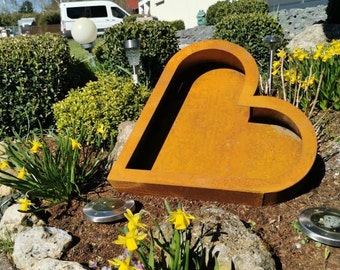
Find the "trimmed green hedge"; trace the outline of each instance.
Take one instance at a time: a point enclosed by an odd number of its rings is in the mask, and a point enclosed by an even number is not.
[[[101,70],[108,73],[112,71],[118,76],[131,77],[132,68],[129,66],[124,47],[124,41],[130,39],[138,39],[140,42],[141,57],[140,55],[140,64],[138,67],[138,72],[139,82],[151,88],[153,88],[158,80],[167,62],[179,49],[178,41],[176,35],[176,29],[168,22],[161,21],[125,22],[114,26],[106,30],[104,36],[104,42],[94,48],[94,53],[101,66]]]
[[[284,31],[277,19],[268,14],[254,13],[249,13],[247,14],[233,14],[225,17],[220,23],[216,24],[213,36],[214,38],[226,40],[238,44],[250,52],[255,59],[259,67],[261,73],[267,72],[269,65],[269,49],[263,41],[263,38],[267,35],[272,35],[281,38],[282,42],[277,46],[283,48],[287,42],[284,39]]]
[[[67,40],[59,35],[49,33],[44,35],[30,36],[22,36],[14,38],[4,38],[0,39],[0,132],[0,138],[6,136],[13,136],[13,129],[20,134],[27,134],[30,130],[41,127],[40,125],[44,128],[53,125],[52,105],[65,97],[69,89],[84,83],[82,78],[74,71],[80,68],[83,72],[82,76],[86,76],[86,70],[80,62],[77,62],[71,58]]]
[[[228,0],[224,1],[219,1],[215,4],[212,5],[208,8],[206,16],[208,25],[214,25],[221,21],[227,16],[234,14],[255,13],[267,14],[269,11],[269,7],[266,0],[240,0],[231,2]]]
[[[82,88],[78,88],[70,91],[68,97],[58,103],[54,104],[53,109],[56,122],[57,128],[60,133],[66,133],[71,136],[75,136],[80,134],[82,128],[86,128],[87,141],[92,143],[99,128],[104,128],[104,138],[109,143],[114,140],[117,135],[119,124],[124,121],[133,120],[137,119],[151,92],[144,86],[139,84],[137,85],[133,84],[131,78],[118,77],[113,73],[109,74],[97,74],[98,80],[89,82]]]

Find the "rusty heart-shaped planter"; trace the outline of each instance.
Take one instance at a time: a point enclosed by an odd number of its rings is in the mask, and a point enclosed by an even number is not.
[[[108,180],[116,190],[131,193],[167,196],[177,196],[195,199],[242,203],[254,205],[266,205],[286,200],[300,189],[315,160],[317,151],[317,142],[313,126],[301,111],[289,103],[274,97],[254,95],[258,84],[259,74],[255,59],[243,48],[230,42],[219,40],[208,40],[193,44],[181,50],[170,59],[137,122],[120,155],[112,167]]]

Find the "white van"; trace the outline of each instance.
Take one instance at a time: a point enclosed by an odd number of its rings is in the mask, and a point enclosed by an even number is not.
[[[82,17],[86,17],[92,20],[95,24],[97,28],[98,35],[102,35],[105,29],[110,27],[118,23],[122,22],[123,18],[130,14],[113,2],[109,1],[79,1],[77,2],[63,2],[59,4],[60,9],[61,27],[61,31],[64,36],[71,37],[71,29],[73,22],[77,19]]]

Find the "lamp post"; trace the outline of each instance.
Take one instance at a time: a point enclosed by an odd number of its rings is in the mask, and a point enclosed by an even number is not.
[[[280,38],[273,36],[268,35],[263,38],[263,42],[266,44],[270,51],[270,62],[269,66],[268,83],[268,95],[271,95],[272,87],[272,67],[274,56],[274,52],[278,43],[280,42]]]
[[[137,84],[138,82],[138,77],[136,71],[136,66],[140,65],[139,64],[140,54],[140,45],[138,40],[136,39],[129,39],[131,40],[127,40],[124,42],[124,46],[126,53],[126,55],[128,59],[129,65],[132,66],[133,70],[133,75],[132,75],[134,83]]]
[[[73,24],[71,30],[71,34],[74,40],[80,44],[82,48],[88,51],[89,53],[89,57],[92,61],[92,65],[95,66],[95,62],[93,57],[92,54],[92,48],[94,47],[95,41],[97,37],[97,29],[94,23],[94,22],[87,18],[78,18]]]

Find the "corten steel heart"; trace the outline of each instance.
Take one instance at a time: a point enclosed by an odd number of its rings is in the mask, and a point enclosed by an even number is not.
[[[315,160],[317,151],[317,142],[313,126],[301,111],[289,103],[277,98],[254,95],[257,88],[259,75],[256,63],[251,55],[243,48],[230,42],[219,40],[209,40],[193,44],[181,50],[170,59],[121,153],[111,169],[108,180],[116,190],[130,193],[166,196],[176,196],[195,199],[242,203],[256,205],[265,205],[279,202],[291,197],[304,184],[305,177],[310,170]]]

